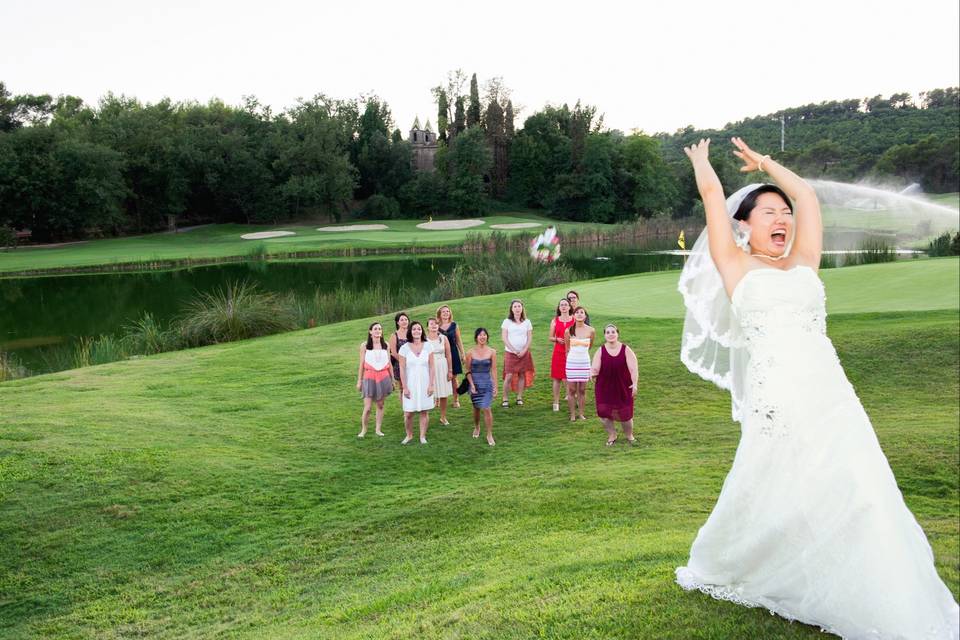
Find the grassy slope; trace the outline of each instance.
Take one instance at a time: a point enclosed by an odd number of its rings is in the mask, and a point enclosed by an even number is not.
[[[385,439],[355,439],[360,404],[354,394],[355,350],[368,321],[354,321],[295,333],[27,379],[0,386],[3,420],[0,429],[0,637],[73,637],[404,638],[821,637],[814,629],[678,589],[671,576],[714,503],[739,437],[724,393],[688,374],[676,359],[680,320],[608,314],[614,303],[599,296],[601,282],[582,287],[597,323],[616,319],[641,359],[642,389],[638,402],[639,446],[607,448],[597,420],[572,425],[549,411],[545,325],[551,311],[543,290],[526,294],[536,328],[539,380],[523,409],[496,410],[496,449],[469,437],[468,408],[451,412],[451,427],[432,426],[429,445],[402,448],[398,402],[389,399]],[[847,371],[872,419],[905,497],[933,544],[939,571],[956,596],[960,583],[958,548],[958,310],[833,316],[828,327]],[[459,301],[453,306],[465,328],[498,326],[511,294]],[[633,285],[656,276],[613,280],[621,298],[633,296]],[[882,265],[892,276],[901,265]],[[828,280],[830,298],[841,297]]]
[[[952,309],[960,307],[960,261],[956,258],[939,258],[822,270],[820,274],[827,288],[827,307],[829,313],[912,311],[939,309]],[[683,318],[684,312],[682,300],[676,290],[677,272],[662,272],[585,282],[576,287],[584,303],[591,312],[615,316]],[[569,290],[568,285],[539,290],[533,296],[544,305],[554,303]]]
[[[532,214],[498,215],[483,218],[485,225],[461,230],[423,230],[416,227],[422,220],[355,221],[360,224],[387,224],[391,229],[383,231],[323,232],[315,230],[325,224],[305,226],[278,226],[214,225],[176,234],[153,234],[135,237],[99,240],[53,248],[23,248],[0,254],[0,272],[84,266],[143,261],[215,258],[245,255],[258,246],[263,246],[268,253],[279,253],[360,248],[375,249],[421,246],[448,246],[462,243],[468,233],[491,233],[490,225],[523,222],[538,222],[544,225],[555,222]],[[264,240],[243,240],[240,236],[246,233],[267,230],[294,230],[298,235]],[[538,228],[500,231],[505,234],[528,233]],[[601,225],[576,224],[577,227],[607,226]]]

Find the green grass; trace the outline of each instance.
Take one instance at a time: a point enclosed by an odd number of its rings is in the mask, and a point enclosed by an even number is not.
[[[960,261],[956,258],[938,258],[821,270],[820,275],[827,289],[827,309],[829,313],[911,311],[960,308]],[[685,312],[682,300],[676,288],[678,275],[675,271],[626,276],[580,283],[576,288],[584,305],[593,313],[621,317],[683,318]],[[539,290],[534,295],[540,304],[554,304],[570,287],[560,286]]]
[[[681,590],[673,582],[673,568],[685,562],[691,541],[714,504],[740,435],[725,393],[689,374],[677,360],[681,320],[672,317],[648,318],[625,301],[658,276],[646,275],[578,285],[596,325],[614,319],[639,356],[642,388],[637,402],[639,446],[603,447],[605,436],[597,420],[571,425],[550,410],[545,327],[554,303],[544,289],[524,293],[535,327],[538,380],[524,408],[495,409],[497,448],[469,437],[469,409],[451,410],[451,427],[431,423],[430,445],[403,447],[397,397],[387,400],[386,438],[355,439],[361,405],[354,390],[357,350],[369,320],[358,320],[296,332],[8,382],[0,385],[0,595],[0,638],[532,638],[823,638],[813,628]],[[958,455],[960,316],[956,305],[940,311],[832,314],[828,327],[845,368],[869,414],[907,501],[932,543],[939,572],[956,597],[960,588]],[[498,327],[513,293],[453,302],[465,335],[477,324]],[[904,266],[889,264],[846,269],[865,286],[875,277],[893,281]],[[826,282],[831,302],[858,288],[851,282]],[[910,286],[890,289],[890,297],[911,296]],[[906,263],[918,271],[942,261]]]
[[[414,247],[435,247],[461,245],[469,234],[490,234],[492,224],[535,222],[544,226],[536,228],[499,231],[508,235],[541,230],[554,221],[532,214],[518,215],[497,215],[484,218],[484,226],[460,230],[423,230],[415,227],[425,220],[355,220],[355,224],[387,224],[390,230],[380,231],[323,232],[315,230],[329,224],[258,226],[228,224],[213,225],[175,234],[160,233],[134,237],[97,240],[60,247],[44,248],[22,247],[10,252],[0,252],[0,273],[65,268],[76,268],[141,262],[146,269],[153,262],[214,259],[254,254],[258,258],[271,254],[321,251],[407,249]],[[261,240],[243,240],[241,234],[268,230],[293,230],[297,235]],[[610,227],[606,225],[565,223],[564,228]]]

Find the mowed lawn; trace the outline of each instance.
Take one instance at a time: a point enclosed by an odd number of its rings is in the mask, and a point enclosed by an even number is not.
[[[608,447],[597,419],[572,424],[550,410],[547,326],[559,288],[522,292],[533,321],[538,379],[523,408],[495,409],[496,448],[470,437],[469,405],[451,412],[451,427],[432,422],[428,445],[399,446],[402,430],[397,398],[389,398],[384,438],[356,438],[361,403],[355,390],[358,348],[370,319],[3,383],[0,391],[0,638],[37,638],[823,638],[819,630],[678,588],[672,570],[685,562],[690,544],[712,508],[733,457],[739,434],[724,393],[687,372],[677,359],[682,319],[650,301],[629,302],[676,272],[576,284],[596,326],[613,319],[639,355],[638,444]],[[960,588],[959,499],[960,311],[956,302],[918,308],[914,289],[929,287],[925,301],[936,300],[945,276],[928,270],[941,262],[957,272],[958,260],[932,260],[823,271],[831,306],[877,281],[887,282],[885,310],[863,296],[864,313],[832,312],[828,329],[851,380],[870,415],[906,500],[931,540],[938,570],[956,597]],[[468,344],[477,324],[496,331],[514,293],[453,302]]]
[[[489,235],[497,231],[505,235],[538,232],[557,222],[532,214],[512,214],[483,217],[483,225],[463,229],[441,230],[427,230],[416,227],[427,220],[358,220],[340,225],[325,224],[263,226],[227,224],[205,226],[174,234],[162,233],[75,243],[57,247],[33,248],[26,246],[10,251],[0,252],[0,273],[33,270],[85,267],[126,263],[213,259],[247,255],[253,251],[269,254],[357,249],[408,249],[412,247],[437,247],[461,245],[469,234]],[[389,226],[387,230],[348,231],[330,232],[317,229],[328,226],[348,226],[352,224],[383,224]],[[246,240],[240,237],[245,234],[266,231],[291,231],[297,235],[257,240]],[[492,225],[530,223],[540,226],[518,229],[493,229]],[[612,225],[564,223],[563,228],[604,228]]]

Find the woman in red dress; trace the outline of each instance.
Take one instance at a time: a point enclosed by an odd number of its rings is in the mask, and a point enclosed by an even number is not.
[[[608,324],[604,329],[604,343],[597,351],[592,361],[591,372],[595,380],[595,396],[597,413],[601,420],[608,435],[607,446],[613,445],[617,439],[615,421],[620,422],[625,436],[630,443],[634,443],[633,428],[633,413],[638,381],[638,363],[634,352],[626,345],[620,342],[618,328],[613,324]]]
[[[549,339],[553,346],[551,365],[551,376],[553,383],[553,412],[559,412],[559,395],[565,379],[566,353],[564,336],[566,331],[575,321],[571,313],[571,306],[568,298],[563,298],[559,301],[556,311],[556,316],[552,321],[549,333]]]

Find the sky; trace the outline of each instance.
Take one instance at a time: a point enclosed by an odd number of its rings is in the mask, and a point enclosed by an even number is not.
[[[204,103],[214,97],[233,105],[252,94],[278,112],[318,93],[341,99],[374,93],[385,99],[405,136],[415,117],[437,123],[431,88],[444,83],[451,69],[476,74],[481,85],[490,77],[502,77],[519,112],[516,125],[545,105],[581,102],[596,106],[608,127],[625,131],[670,132],[688,125],[703,129],[803,104],[960,85],[960,4],[955,0],[912,0],[908,3],[847,0],[737,2],[676,0],[666,2],[548,1],[407,2],[370,0],[343,2],[212,0],[124,1],[4,0],[0,33],[0,78],[12,94],[71,94],[95,104],[107,91],[153,102],[163,98]]]

